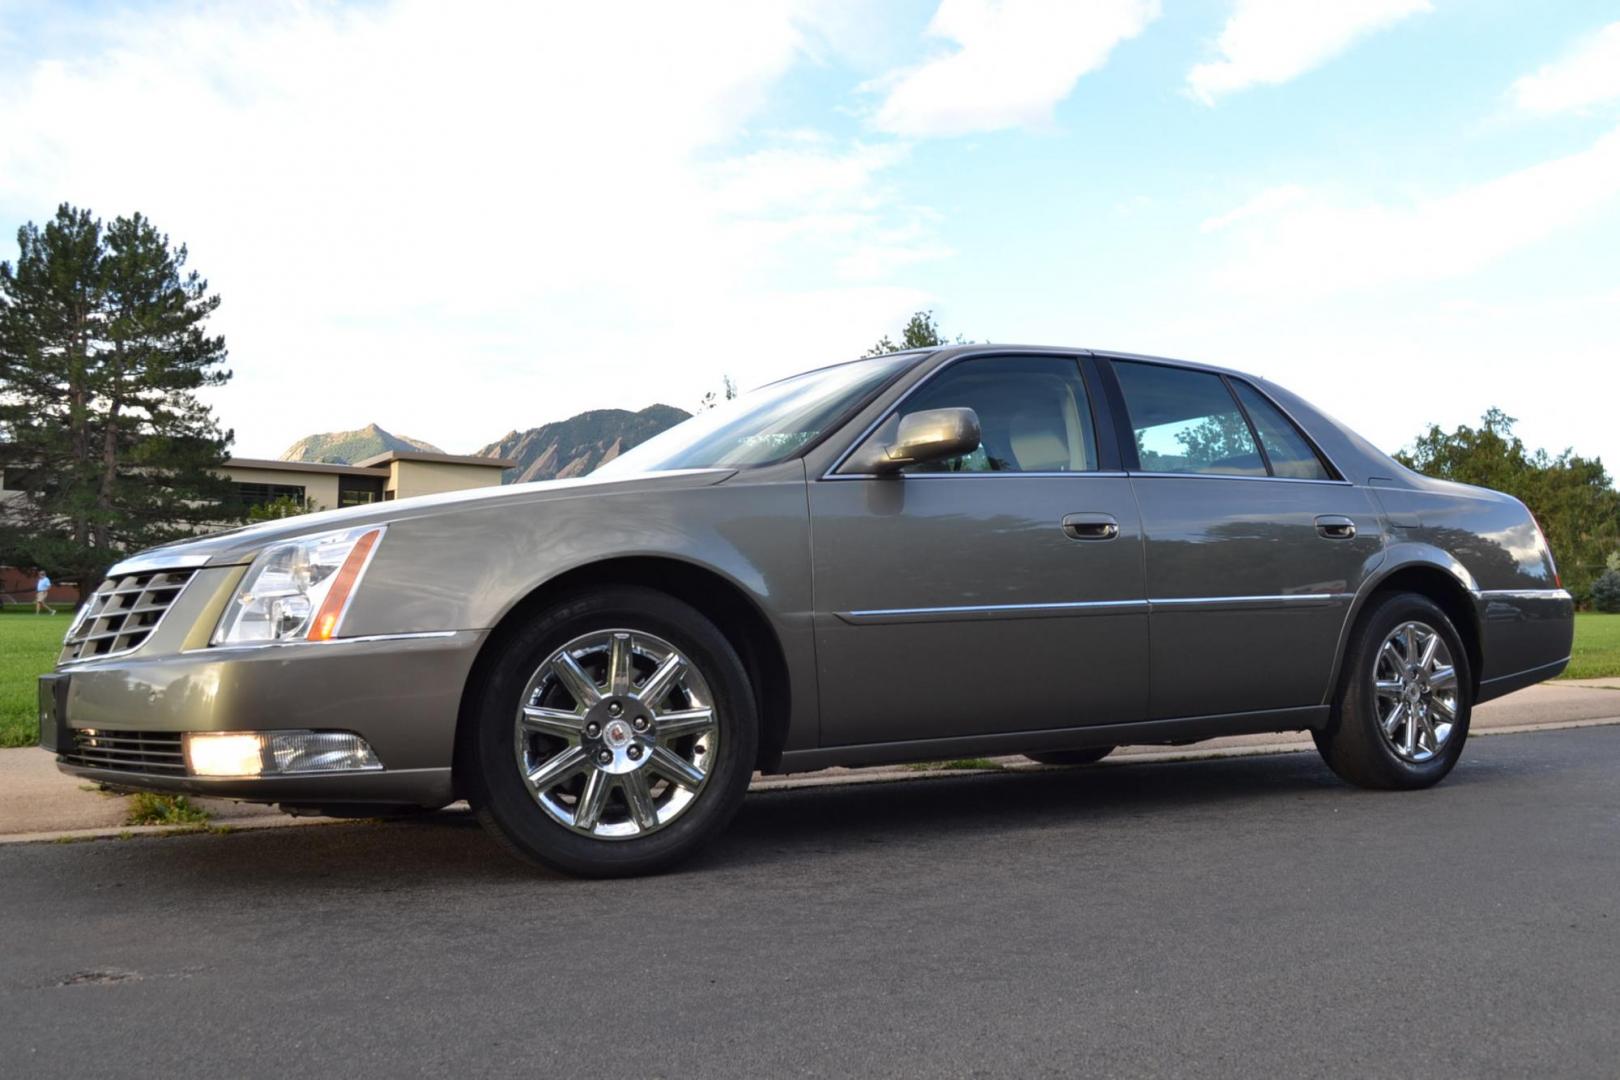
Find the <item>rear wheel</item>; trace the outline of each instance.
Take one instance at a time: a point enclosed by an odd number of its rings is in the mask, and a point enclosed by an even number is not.
[[[1351,639],[1330,728],[1312,734],[1326,763],[1344,780],[1369,788],[1406,789],[1430,786],[1444,777],[1459,758],[1468,732],[1472,684],[1467,655],[1457,631],[1445,613],[1427,597],[1401,592],[1378,600],[1361,618]]]
[[[1042,764],[1057,766],[1071,766],[1092,764],[1107,756],[1116,748],[1111,746],[1081,749],[1046,751],[1024,754],[1029,759]]]
[[[557,604],[511,638],[485,681],[475,715],[464,734],[470,801],[484,826],[519,856],[580,876],[620,876],[656,872],[686,857],[720,832],[738,808],[752,772],[758,736],[754,697],[744,666],[723,634],[695,608],[653,590],[624,587],[582,595]]]

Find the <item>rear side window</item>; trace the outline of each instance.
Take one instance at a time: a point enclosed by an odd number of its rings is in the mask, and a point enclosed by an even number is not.
[[[1142,472],[1219,474],[1264,477],[1268,473],[1249,425],[1220,377],[1212,373],[1127,361],[1112,362],[1131,421]]]
[[[1257,433],[1271,467],[1273,476],[1296,479],[1327,480],[1332,478],[1327,468],[1298,428],[1273,404],[1251,385],[1234,379],[1232,384]]]

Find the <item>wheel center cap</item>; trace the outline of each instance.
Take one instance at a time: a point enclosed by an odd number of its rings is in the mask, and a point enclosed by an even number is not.
[[[603,730],[603,740],[606,745],[616,750],[621,749],[628,745],[632,738],[632,729],[630,725],[622,720],[615,719],[609,722]]]

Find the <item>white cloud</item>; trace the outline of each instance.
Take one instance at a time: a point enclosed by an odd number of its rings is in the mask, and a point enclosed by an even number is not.
[[[1188,91],[1207,104],[1213,104],[1217,97],[1256,84],[1282,84],[1328,61],[1363,36],[1415,14],[1432,11],[1430,0],[1238,0],[1216,43],[1221,58],[1194,66],[1187,75]]]
[[[1584,150],[1441,195],[1401,204],[1345,203],[1323,193],[1292,187],[1263,191],[1243,207],[1205,222],[1205,231],[1220,231],[1231,238],[1235,250],[1219,276],[1223,284],[1247,292],[1280,295],[1323,293],[1438,280],[1466,274],[1570,226],[1620,198],[1620,129],[1614,129]]]
[[[867,86],[887,92],[872,121],[878,130],[909,136],[948,136],[1047,123],[1055,105],[1068,96],[1081,76],[1102,66],[1116,45],[1139,34],[1159,13],[1159,0],[1095,0],[1085,4],[1061,0],[942,0],[928,28],[929,35],[955,42],[956,49],[913,68],[896,72]]]
[[[351,11],[300,3],[87,14],[54,43],[0,59],[0,228],[47,217],[64,198],[108,217],[138,209],[191,248],[192,262],[224,297],[216,328],[227,335],[237,379],[215,397],[244,454],[273,454],[302,433],[378,422],[457,450],[587,407],[691,404],[726,371],[748,383],[855,353],[927,298],[885,281],[885,267],[939,253],[926,211],[901,204],[882,180],[898,152],[813,135],[751,136],[776,84],[805,56],[820,12],[798,0],[546,7],[400,0]]]
[[[1579,109],[1620,99],[1620,20],[1604,27],[1557,60],[1515,81],[1509,91],[1518,108],[1534,112],[1554,112]]]

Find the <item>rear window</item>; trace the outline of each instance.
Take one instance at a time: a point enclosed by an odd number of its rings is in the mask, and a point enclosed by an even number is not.
[[[1265,477],[1268,473],[1248,423],[1220,377],[1212,373],[1137,362],[1117,361],[1113,364],[1131,421],[1141,470],[1147,472],[1209,474]]]

